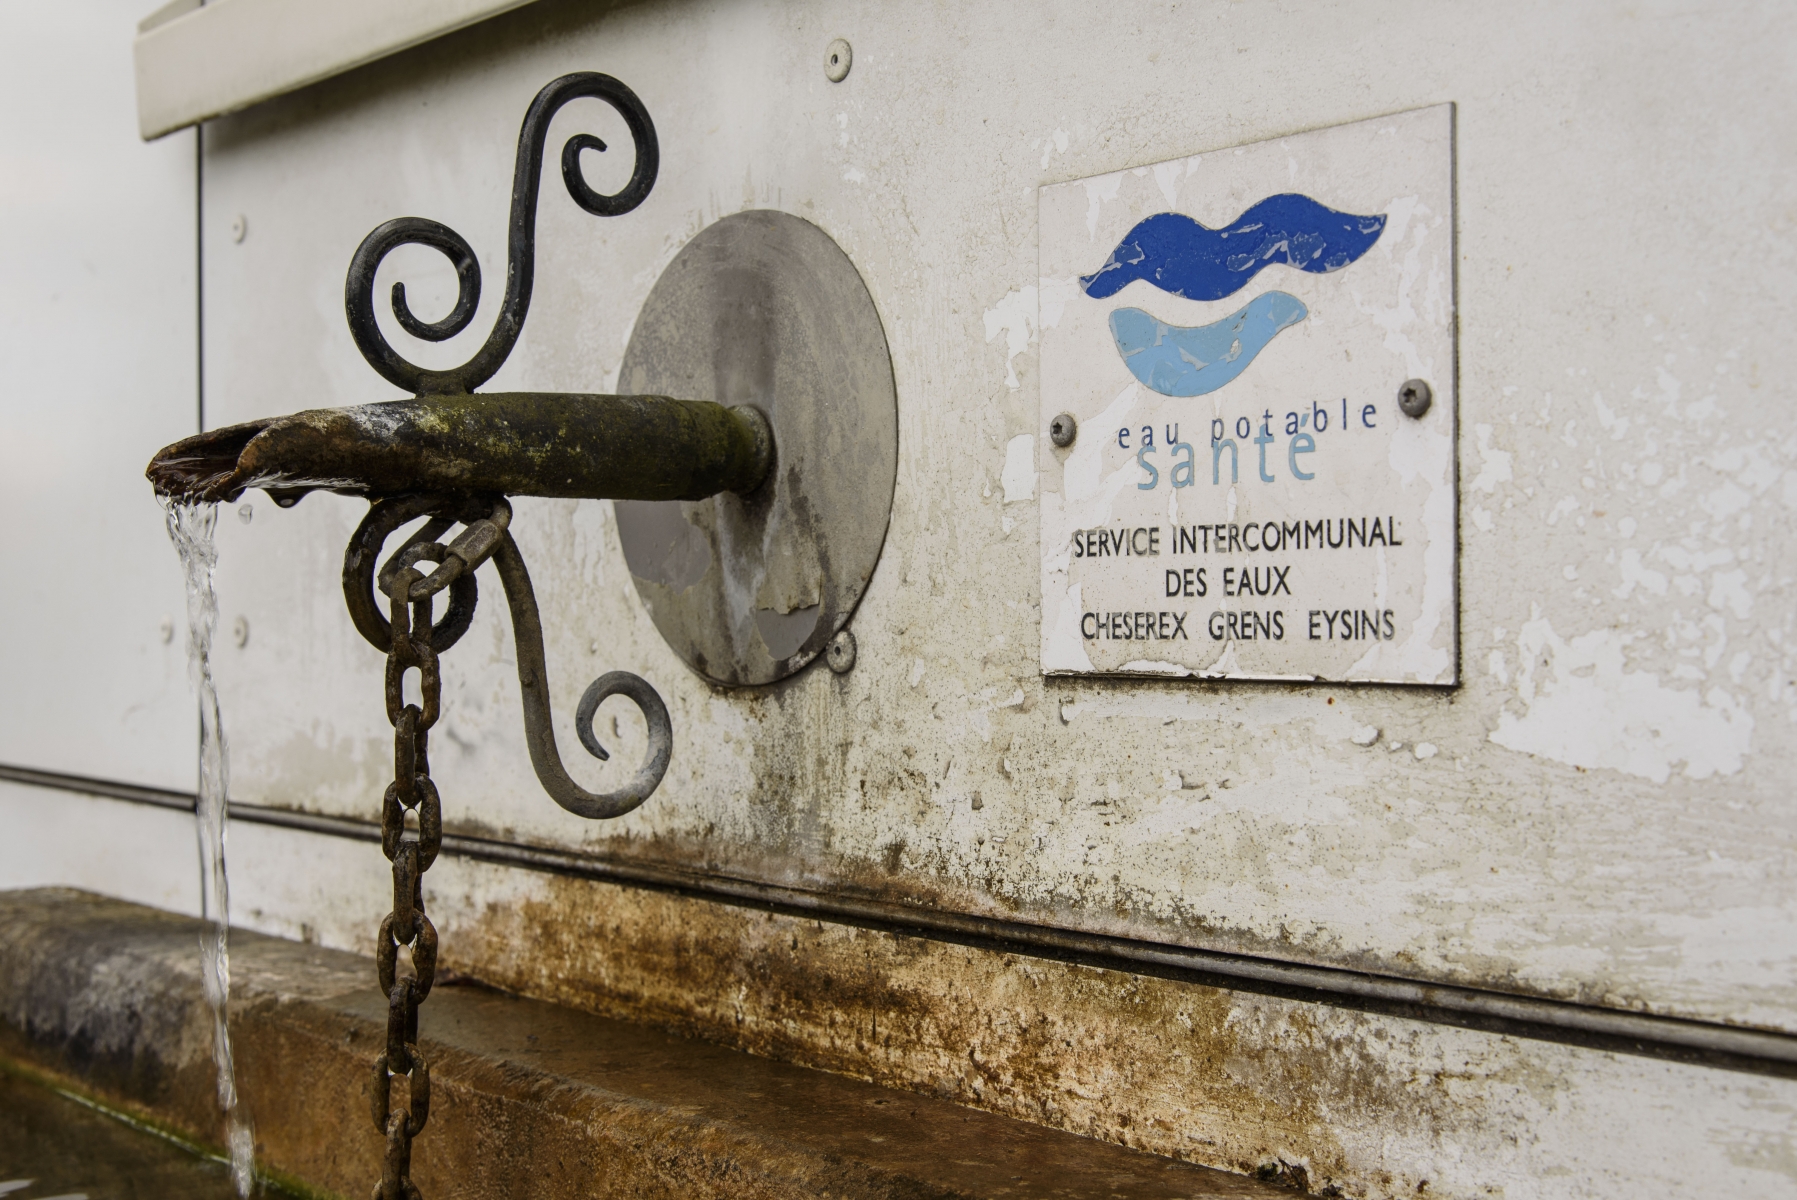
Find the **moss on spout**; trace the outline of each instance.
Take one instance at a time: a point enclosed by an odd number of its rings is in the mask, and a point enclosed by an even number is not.
[[[756,410],[662,397],[525,393],[440,395],[340,409],[319,409],[214,430],[167,446],[154,457],[145,473],[160,494],[210,501],[232,501],[247,488],[262,487],[286,502],[317,488],[373,497],[418,493],[666,500],[695,500],[726,491],[745,493],[757,486],[772,464],[772,440],[766,420]]]

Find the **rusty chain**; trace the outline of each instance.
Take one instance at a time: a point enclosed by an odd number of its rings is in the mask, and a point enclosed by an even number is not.
[[[428,764],[428,735],[441,711],[440,658],[470,627],[478,598],[474,570],[491,559],[504,586],[516,645],[527,749],[538,778],[557,804],[585,818],[610,818],[634,810],[655,790],[669,766],[673,733],[666,705],[648,682],[630,672],[610,671],[589,684],[579,703],[574,724],[582,745],[597,759],[609,758],[592,729],[599,705],[610,696],[626,696],[644,713],[648,755],[634,775],[615,791],[586,791],[569,776],[556,750],[540,619],[528,572],[509,530],[512,511],[506,499],[407,495],[380,500],[373,505],[346,549],[343,572],[345,599],[358,632],[387,655],[384,703],[395,732],[394,778],[381,803],[382,850],[392,864],[393,907],[382,923],[376,946],[378,975],[389,1009],[386,1049],[374,1066],[371,1115],[387,1143],[384,1169],[373,1200],[422,1200],[411,1178],[411,1145],[429,1120],[430,1069],[418,1048],[418,1008],[429,995],[436,973],[438,934],[426,914],[421,879],[441,850],[443,810]],[[427,519],[376,572],[375,565],[387,538],[418,518]],[[410,671],[418,672],[419,702],[405,701],[405,682]],[[395,1076],[407,1077],[406,1104],[396,1107],[392,1093]],[[446,591],[445,615],[433,622],[434,599]],[[458,521],[465,527],[452,541],[439,540]],[[399,950],[405,947],[412,971],[401,973]],[[376,596],[385,596],[388,615],[382,616]]]
[[[466,629],[466,617],[445,638],[433,627],[431,610],[435,595],[471,574],[498,547],[510,518],[509,504],[499,499],[486,516],[471,521],[460,536],[447,545],[435,540],[453,521],[438,514],[394,555],[380,572],[379,583],[389,602],[391,636],[385,676],[385,708],[395,731],[393,782],[386,788],[381,805],[381,850],[392,863],[393,907],[380,926],[376,950],[378,978],[389,1003],[386,1048],[374,1064],[371,1111],[375,1126],[387,1139],[382,1176],[373,1193],[374,1200],[422,1200],[411,1178],[411,1144],[429,1121],[430,1068],[418,1048],[418,1008],[429,995],[435,978],[438,934],[425,912],[421,878],[439,854],[442,836],[441,800],[428,768],[428,734],[442,710],[439,654]],[[392,1104],[392,1081],[397,1075],[407,1078],[407,1103],[403,1109]],[[405,701],[406,675],[418,671],[419,704]],[[412,972],[400,973],[399,949],[406,947]],[[420,562],[437,564],[428,576],[417,568]]]

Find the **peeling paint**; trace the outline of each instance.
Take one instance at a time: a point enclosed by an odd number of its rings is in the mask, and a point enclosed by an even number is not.
[[[1717,687],[1704,692],[1662,686],[1656,674],[1625,670],[1625,652],[1633,639],[1605,629],[1563,640],[1537,611],[1518,634],[1517,696],[1525,711],[1520,717],[1504,710],[1489,740],[1503,746],[1579,767],[1616,769],[1663,784],[1680,763],[1686,777],[1699,780],[1739,772],[1751,747],[1754,719],[1732,695]]]
[[[1001,480],[1004,503],[1009,504],[1033,498],[1036,478],[1035,460],[1036,438],[1035,434],[1022,434],[1014,437],[1008,442]]]
[[[984,315],[986,341],[991,344],[1002,332],[1005,336],[1006,364],[1006,387],[1016,391],[1021,385],[1015,367],[1015,359],[1027,350],[1035,330],[1037,317],[1037,287],[1026,286],[1009,293]]]

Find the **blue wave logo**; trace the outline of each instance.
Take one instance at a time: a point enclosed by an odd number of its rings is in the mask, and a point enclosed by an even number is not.
[[[1169,212],[1149,216],[1134,226],[1095,274],[1080,279],[1085,294],[1099,300],[1113,295],[1135,280],[1144,279],[1162,290],[1189,300],[1214,301],[1235,294],[1265,267],[1281,263],[1316,275],[1336,271],[1359,259],[1379,240],[1387,221],[1386,215],[1361,216],[1330,209],[1305,195],[1278,194],[1259,201],[1226,228],[1212,229],[1184,214]]]
[[[1253,299],[1248,305],[1219,321],[1199,327],[1181,327],[1166,324],[1139,308],[1121,308],[1110,314],[1110,329],[1122,359],[1137,379],[1158,394],[1176,397],[1193,397],[1213,392],[1234,380],[1281,331],[1305,320],[1309,311],[1294,295],[1272,290]]]

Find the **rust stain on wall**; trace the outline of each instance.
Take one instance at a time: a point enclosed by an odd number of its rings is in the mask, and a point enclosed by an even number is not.
[[[995,952],[596,883],[558,878],[538,899],[490,908],[470,927],[451,930],[443,944],[455,967],[519,992],[657,1026],[767,1056],[952,1099],[960,1103],[1188,1161],[1281,1179],[1321,1194],[1414,1194],[1422,1179],[1367,1176],[1352,1163],[1335,1130],[1340,1120],[1410,1129],[1455,1127],[1480,1101],[1460,1083],[1489,1072],[1467,1063],[1417,1075],[1392,1066],[1394,1041],[1410,1023],[1147,977]],[[1546,1076],[1498,1081],[1552,1092]],[[1414,1026],[1416,1043],[1441,1034]]]

